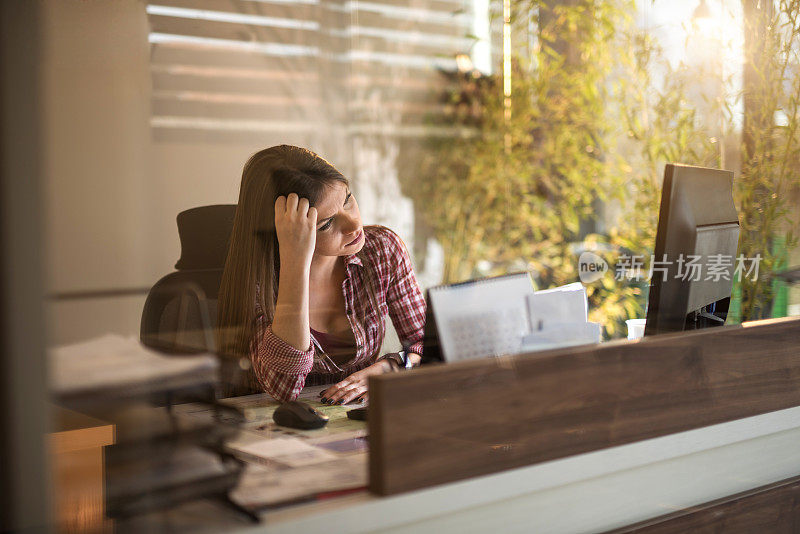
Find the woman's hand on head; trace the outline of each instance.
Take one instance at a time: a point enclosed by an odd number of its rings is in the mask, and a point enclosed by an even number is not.
[[[320,395],[323,401],[332,404],[346,404],[357,399],[362,400],[368,400],[367,380],[369,376],[373,375],[382,374],[391,370],[390,363],[386,360],[381,360],[371,365],[354,373],[346,378],[342,381],[324,390]]]
[[[297,194],[292,193],[287,196],[279,196],[275,202],[275,225],[279,246],[281,263],[294,264],[303,267],[309,267],[315,249],[316,239],[317,209],[309,206],[309,201],[305,198],[299,198]]]

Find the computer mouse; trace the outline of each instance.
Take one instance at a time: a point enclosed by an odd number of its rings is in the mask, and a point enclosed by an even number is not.
[[[346,412],[347,417],[352,420],[367,421],[367,413],[368,408],[365,406],[353,409]]]
[[[329,418],[319,412],[309,405],[301,401],[294,400],[281,405],[273,412],[273,420],[279,425],[302,430],[316,429],[324,427],[328,423]]]

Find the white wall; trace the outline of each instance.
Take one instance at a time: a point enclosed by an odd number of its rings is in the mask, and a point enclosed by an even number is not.
[[[149,95],[147,25],[143,3],[138,1],[61,0],[43,3],[43,101],[44,116],[46,239],[48,290],[51,294],[142,287],[150,283],[152,266],[145,223],[148,217],[147,194],[150,179],[149,160]],[[105,298],[53,302],[48,311],[51,317],[51,343],[70,341],[105,330],[134,333],[139,327],[127,320],[143,302],[143,298],[123,299]]]
[[[48,292],[61,298],[50,299],[51,344],[72,342],[108,332],[137,335],[145,294],[121,296],[75,298],[75,293],[146,289],[174,268],[180,249],[175,218],[179,211],[200,205],[236,202],[242,164],[259,146],[216,145],[205,143],[154,142],[150,126],[150,93],[148,26],[144,0],[61,0],[44,3],[44,44],[45,174]]]

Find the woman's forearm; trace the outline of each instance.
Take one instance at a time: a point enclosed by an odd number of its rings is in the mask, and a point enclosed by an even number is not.
[[[298,267],[281,262],[277,302],[272,324],[272,332],[290,345],[301,351],[307,351],[311,345],[309,315],[309,268],[304,265]]]

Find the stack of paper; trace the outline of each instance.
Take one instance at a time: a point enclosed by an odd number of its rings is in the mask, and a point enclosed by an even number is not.
[[[588,302],[586,292],[581,283],[578,282],[552,289],[539,291],[527,296],[527,308],[530,333],[522,339],[522,349],[527,351],[594,343],[601,341],[602,326],[598,323],[588,322]]]
[[[185,387],[198,383],[214,383],[218,364],[216,358],[210,355],[167,357],[142,345],[137,338],[109,334],[76,344],[51,348],[49,355],[51,367],[51,383],[54,393],[61,395],[108,392],[117,395],[134,392]]]

